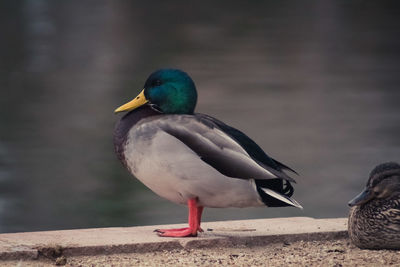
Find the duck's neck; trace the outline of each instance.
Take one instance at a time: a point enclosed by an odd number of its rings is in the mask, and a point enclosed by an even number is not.
[[[386,212],[387,210],[394,209],[399,209],[400,207],[400,195],[396,195],[387,199],[376,199],[372,200],[356,209],[358,216],[361,216],[365,218],[369,218],[373,220],[376,220],[376,215],[379,214]]]
[[[148,105],[143,106],[138,108],[124,115],[121,119],[116,125],[114,129],[113,137],[114,147],[116,153],[119,159],[124,163],[125,161],[124,154],[123,154],[128,132],[132,127],[142,119],[152,116],[156,115],[160,115],[160,113],[154,110]]]

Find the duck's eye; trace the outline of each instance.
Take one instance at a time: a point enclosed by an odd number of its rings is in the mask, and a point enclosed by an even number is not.
[[[158,80],[158,79],[154,81],[153,85],[156,86],[160,86],[161,84],[161,80]]]

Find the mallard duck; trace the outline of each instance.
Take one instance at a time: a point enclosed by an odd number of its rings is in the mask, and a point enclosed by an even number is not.
[[[294,190],[290,182],[296,182],[282,170],[297,173],[293,169],[270,157],[252,140],[240,131],[210,116],[194,112],[197,100],[197,92],[194,82],[185,72],[175,69],[161,69],[151,74],[144,85],[144,89],[131,101],[116,109],[115,113],[129,111],[117,124],[114,133],[114,145],[117,156],[130,173],[158,195],[178,204],[188,205],[188,227],[179,229],[160,229],[154,230],[161,236],[178,237],[195,236],[202,231],[200,224],[203,207],[223,208],[228,207],[249,207],[265,205],[271,207],[292,206],[301,208],[300,204],[291,198]]]
[[[400,249],[400,165],[393,162],[389,162],[378,165],[374,168],[370,174],[366,187],[361,193],[348,203],[352,207],[349,218],[348,227],[349,235],[353,243],[360,248],[375,249]]]

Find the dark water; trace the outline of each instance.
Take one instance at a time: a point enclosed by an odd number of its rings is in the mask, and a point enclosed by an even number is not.
[[[297,178],[295,197],[306,208],[302,211],[293,208],[205,209],[204,220],[216,220],[289,216],[335,217],[348,215],[347,201],[362,189],[370,170],[378,163],[391,160],[400,161],[400,7],[397,2],[347,1],[274,1],[253,3],[225,1],[196,3],[153,1],[138,3],[131,1],[9,1],[0,3],[0,232],[186,222],[186,208],[168,202],[155,195],[127,173],[114,156],[111,135],[118,116],[113,114],[114,108],[136,96],[150,72],[161,67],[181,68],[188,72],[196,82],[199,93],[198,111],[212,115],[244,131],[256,141],[272,156],[294,168],[302,175]]]

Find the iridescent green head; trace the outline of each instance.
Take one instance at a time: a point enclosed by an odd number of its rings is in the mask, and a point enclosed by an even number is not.
[[[163,113],[170,114],[193,114],[197,101],[197,93],[195,85],[192,79],[183,71],[175,69],[162,69],[157,71],[156,71],[149,76],[145,83],[143,91],[133,100],[115,110],[115,112],[128,111],[132,110],[142,105],[147,104],[151,105],[155,109]]]

